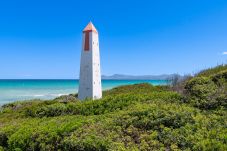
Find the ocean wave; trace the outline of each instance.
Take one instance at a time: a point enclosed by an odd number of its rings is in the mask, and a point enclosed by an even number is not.
[[[42,97],[46,95],[38,94],[36,95],[32,95],[35,97]]]
[[[65,95],[69,95],[65,93],[60,93],[58,94],[49,94],[49,96],[59,97],[60,96]]]
[[[57,94],[53,93],[51,94],[37,94],[23,95],[20,96],[24,97],[58,97],[64,95],[69,95],[66,93],[55,93]]]

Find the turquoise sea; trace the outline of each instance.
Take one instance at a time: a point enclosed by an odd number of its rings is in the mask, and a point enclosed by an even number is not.
[[[78,80],[0,80],[0,105],[16,101],[32,99],[52,99],[59,96],[78,92],[78,84],[79,84]],[[122,85],[141,83],[149,83],[155,85],[162,85],[167,84],[167,80],[102,80],[102,86],[103,90],[105,90],[113,88]]]

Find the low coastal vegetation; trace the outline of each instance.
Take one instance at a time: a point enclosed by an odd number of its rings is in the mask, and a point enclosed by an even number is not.
[[[53,100],[44,101],[40,100],[34,100],[7,104],[1,107],[0,112],[0,150],[48,150],[76,150],[80,151],[87,150],[91,151],[100,150],[180,150],[227,150],[227,66],[224,65],[203,71],[194,76],[177,83],[172,86],[154,86],[145,83],[118,87],[104,92],[104,98],[93,101],[88,99],[82,102],[77,99],[75,95],[62,96]]]

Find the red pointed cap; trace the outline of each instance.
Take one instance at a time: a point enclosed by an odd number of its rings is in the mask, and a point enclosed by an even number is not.
[[[89,22],[87,26],[84,28],[83,32],[93,32],[91,31],[98,33],[95,27],[92,23],[93,22]]]

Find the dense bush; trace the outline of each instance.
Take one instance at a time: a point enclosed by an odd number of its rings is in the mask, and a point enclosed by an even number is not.
[[[110,90],[104,91],[104,96],[112,96],[122,94],[148,94],[155,91],[155,92],[159,92],[163,91],[168,90],[168,86],[153,86],[149,84],[145,83],[141,83],[143,84],[138,84],[122,86],[117,87]]]
[[[60,102],[48,105],[40,106],[40,105],[30,108],[25,109],[25,114],[26,116],[37,117],[50,117],[64,115],[70,115],[68,114],[75,115],[98,115],[106,113],[118,111],[127,108],[132,105],[139,102],[156,101],[165,101],[172,102],[179,101],[180,97],[180,95],[174,92],[150,92],[150,94],[144,93],[146,94],[121,94],[113,96],[107,96],[102,99],[93,101],[94,100],[88,100],[84,102],[78,102],[60,103]]]
[[[227,106],[227,70],[223,70],[225,71],[219,71],[221,72],[215,74],[212,72],[213,73],[211,76],[207,76],[207,73],[205,72],[204,72],[198,76],[192,79],[187,82],[185,88],[189,102],[190,102],[195,106],[204,109],[213,109],[222,106]],[[207,71],[209,72],[214,71],[210,69],[212,71]],[[206,76],[202,76],[202,75],[206,75]]]
[[[215,83],[209,78],[205,77],[198,77],[194,78],[192,80],[188,81],[185,87],[187,91],[192,99],[197,99],[195,98],[202,99],[210,99],[217,91],[217,87]]]
[[[104,98],[93,101],[88,99],[82,102],[77,99],[75,95],[62,96],[53,100],[47,101],[36,100],[23,102],[17,102],[5,105],[0,110],[0,150],[46,150],[50,151],[61,150],[80,150],[82,151],[87,150],[91,151],[100,150],[173,150],[227,150],[227,92],[227,71],[220,67],[217,69],[211,69],[202,72],[195,77],[185,82],[185,96],[172,91],[169,86],[154,86],[147,84],[140,84],[118,87],[104,92]]]

